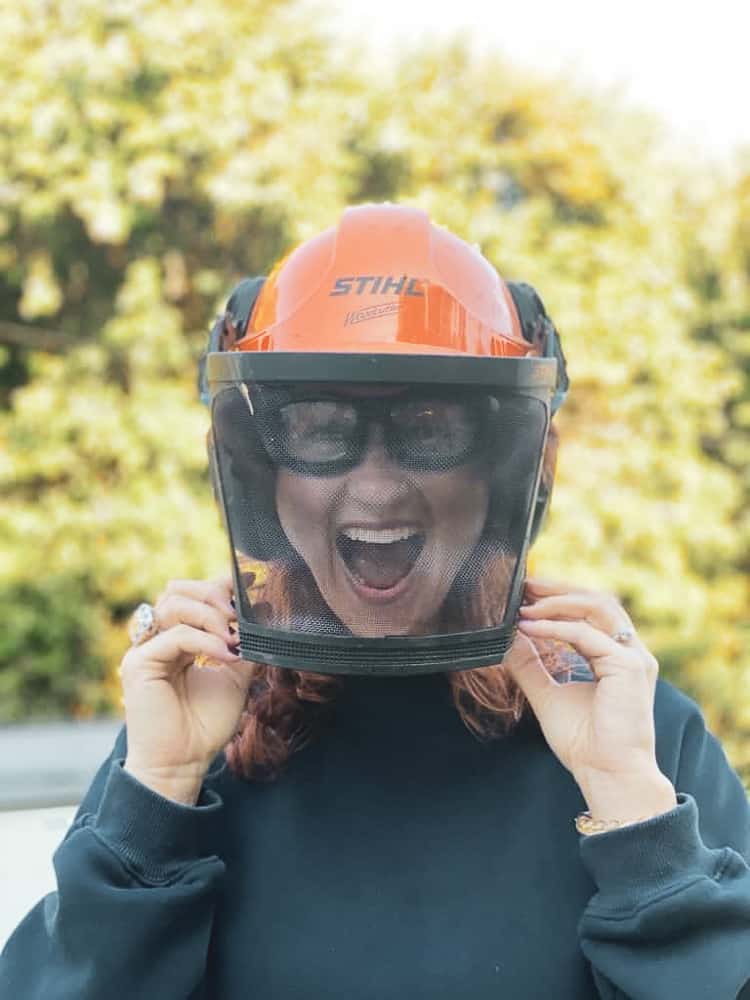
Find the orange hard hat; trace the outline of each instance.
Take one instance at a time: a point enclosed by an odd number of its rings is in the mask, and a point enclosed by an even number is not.
[[[347,207],[337,225],[301,244],[275,266],[256,301],[243,336],[232,346],[232,351],[438,354],[489,357],[522,357],[539,354],[539,348],[525,339],[511,293],[494,268],[477,249],[431,221],[426,212],[416,208],[386,203]]]
[[[382,204],[346,208],[337,225],[301,244],[276,265],[268,278],[247,276],[233,289],[224,311],[214,322],[198,371],[198,389],[212,416],[208,446],[212,481],[230,542],[243,653],[247,660],[318,672],[396,675],[480,667],[499,663],[511,645],[523,588],[525,557],[549,505],[550,485],[542,480],[542,462],[552,416],[566,397],[568,382],[559,336],[534,288],[522,282],[505,282],[478,250],[431,221],[424,211],[400,205]],[[372,442],[368,429],[378,425],[387,476],[373,475],[359,495],[335,477],[353,476]],[[287,604],[263,600],[269,611],[257,612],[241,582],[242,558],[259,565],[269,594],[295,591]],[[425,492],[428,481],[443,496],[447,480],[434,478],[450,471],[453,502],[432,513]],[[305,496],[326,497],[327,514],[300,505],[288,516],[303,478]],[[457,544],[450,554],[435,526],[445,514],[464,527],[443,533]],[[414,598],[438,603],[407,621]],[[407,526],[407,535],[390,540],[382,533]],[[330,481],[322,491],[307,485],[317,479]],[[278,494],[292,485],[282,504]]]

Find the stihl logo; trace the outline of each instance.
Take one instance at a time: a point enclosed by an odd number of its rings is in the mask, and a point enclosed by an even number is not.
[[[351,294],[362,295],[366,293],[387,295],[387,294],[424,297],[424,293],[418,290],[419,279],[409,277],[405,275],[398,277],[390,275],[386,276],[368,276],[345,277],[337,279],[329,296],[339,296]]]

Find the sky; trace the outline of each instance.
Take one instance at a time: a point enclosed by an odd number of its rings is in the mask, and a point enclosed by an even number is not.
[[[564,73],[587,85],[614,87],[629,103],[657,112],[667,121],[675,137],[711,159],[727,160],[741,146],[750,147],[750,4],[745,0],[713,0],[690,5],[669,0],[621,0],[617,3],[586,0],[513,0],[455,0],[450,6],[438,0],[329,0],[328,7],[335,11],[330,27],[337,33],[368,39],[374,51],[383,56],[396,50],[401,42],[431,36],[445,38],[464,30],[479,49],[494,48],[522,66]]]

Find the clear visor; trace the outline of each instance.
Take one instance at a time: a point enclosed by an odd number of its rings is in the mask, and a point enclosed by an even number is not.
[[[245,620],[282,635],[375,638],[462,635],[502,625],[529,525],[546,424],[545,407],[540,400],[517,391],[445,385],[290,384],[241,382],[219,392],[212,407],[213,433],[225,518],[239,574],[248,586],[240,595]]]

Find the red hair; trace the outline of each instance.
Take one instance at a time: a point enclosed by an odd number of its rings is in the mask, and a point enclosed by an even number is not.
[[[315,738],[338,692],[347,680],[343,677],[254,663],[246,703],[235,734],[224,750],[230,771],[243,780],[274,780],[281,774],[290,756]],[[530,708],[524,694],[507,670],[498,665],[444,673],[451,690],[453,703],[466,727],[481,741],[499,738],[515,727]],[[492,571],[481,575],[469,604],[462,609],[463,621],[473,628],[489,627],[497,622],[497,589],[498,569],[508,568],[495,566]],[[262,604],[269,605],[277,622],[291,614],[289,570],[275,566],[267,584],[259,588],[254,609],[262,615]],[[551,675],[568,681],[571,671],[571,646],[556,640],[534,639],[534,645],[542,662]],[[557,455],[558,437],[555,427],[550,426],[542,471],[542,480],[551,492]]]

